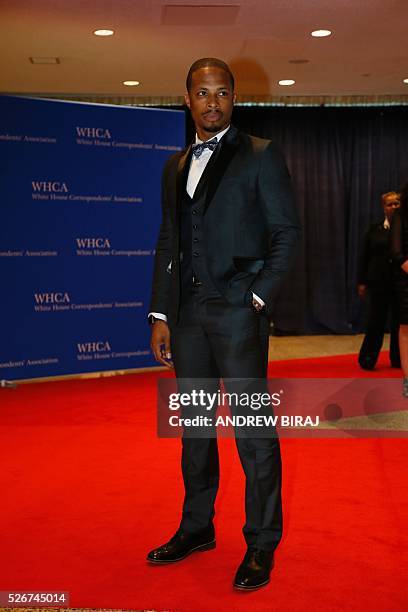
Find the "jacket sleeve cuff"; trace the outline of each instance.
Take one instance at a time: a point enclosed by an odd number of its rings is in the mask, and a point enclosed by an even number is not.
[[[265,306],[265,303],[256,293],[252,292],[253,297],[261,306]]]

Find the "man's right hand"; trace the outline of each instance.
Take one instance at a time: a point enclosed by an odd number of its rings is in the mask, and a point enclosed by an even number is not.
[[[164,365],[169,368],[174,368],[173,364],[171,360],[172,359],[170,347],[170,331],[166,322],[162,320],[156,319],[152,325],[151,346],[156,361]]]

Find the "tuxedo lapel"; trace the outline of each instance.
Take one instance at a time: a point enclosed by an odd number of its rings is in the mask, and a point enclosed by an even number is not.
[[[197,200],[201,198],[206,192],[208,188],[211,175],[216,164],[221,148],[221,146],[213,152],[204,170],[201,175],[200,179],[194,191],[193,200]]]
[[[229,164],[237,150],[239,143],[238,130],[232,125],[223,138],[219,147],[215,150],[205,168],[196,187],[193,198],[195,201],[205,194],[205,201],[204,212],[206,211]],[[176,220],[180,220],[181,206],[182,200],[186,187],[192,152],[191,144],[180,157],[177,168],[176,185]]]
[[[182,199],[186,188],[187,179],[190,165],[192,151],[191,144],[181,156],[179,160],[177,168],[176,185],[176,221],[178,222],[180,216]]]
[[[205,179],[207,188],[206,193],[204,213],[206,211],[212,200],[220,182],[227,168],[238,148],[239,143],[238,130],[234,127],[232,125],[221,141],[221,145],[213,164],[210,165],[209,171]],[[206,170],[209,165],[208,163]]]

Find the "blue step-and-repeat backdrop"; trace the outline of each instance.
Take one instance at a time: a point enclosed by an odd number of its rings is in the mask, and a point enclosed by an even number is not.
[[[149,348],[150,332],[146,319],[149,303],[154,251],[161,214],[160,199],[161,172],[167,157],[185,145],[184,112],[77,103],[2,96],[0,102],[0,380],[15,380],[76,373],[148,367],[155,364]]]

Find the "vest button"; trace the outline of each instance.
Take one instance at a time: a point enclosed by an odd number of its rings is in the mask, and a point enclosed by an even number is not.
[[[193,226],[193,230],[197,230],[198,229],[198,225],[194,224]]]
[[[199,252],[195,251],[194,250],[193,255],[194,257],[198,257],[199,256]]]
[[[192,214],[195,215],[197,214],[197,211],[196,210],[192,210]]]
[[[198,243],[199,241],[199,239],[198,238],[194,238],[193,241],[194,243]]]

